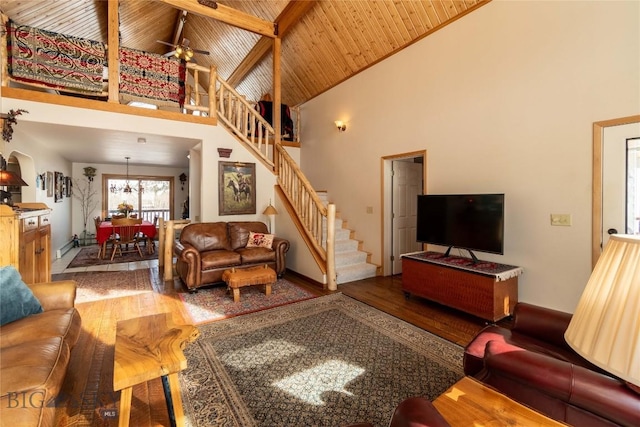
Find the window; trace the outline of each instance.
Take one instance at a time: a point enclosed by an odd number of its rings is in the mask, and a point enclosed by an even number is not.
[[[172,219],[174,186],[174,177],[137,176],[129,177],[118,175],[105,175],[103,177],[103,210],[106,218],[118,213],[118,205],[122,203],[130,204],[133,208],[131,214],[153,223],[155,215],[168,221]]]

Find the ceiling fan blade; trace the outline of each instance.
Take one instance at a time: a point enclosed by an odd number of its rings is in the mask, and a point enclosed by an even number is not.
[[[165,57],[171,57],[175,55],[176,51],[175,50],[173,51],[168,52],[162,55]]]
[[[156,40],[157,43],[163,44],[169,46],[174,47],[174,45],[170,43],[159,40]]]
[[[192,48],[192,50],[196,53],[197,53],[205,55],[210,55],[210,52],[208,51],[203,50],[195,49]]]

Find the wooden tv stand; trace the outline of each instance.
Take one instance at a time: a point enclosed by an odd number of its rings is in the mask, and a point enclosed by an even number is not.
[[[518,299],[518,275],[522,274],[522,269],[518,267],[480,261],[474,266],[472,260],[460,257],[449,257],[433,252],[421,252],[402,255],[402,289],[406,296],[416,295],[465,312],[493,322],[511,315]]]

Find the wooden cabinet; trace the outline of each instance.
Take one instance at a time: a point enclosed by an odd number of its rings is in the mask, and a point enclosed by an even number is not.
[[[15,210],[5,205],[0,205],[0,233],[2,237],[0,245],[0,265],[14,265],[19,271],[24,282],[28,284],[42,282],[47,282],[51,280],[51,241],[50,210],[46,205],[39,203],[19,204],[20,209]]]
[[[511,315],[518,299],[518,276],[523,270],[514,266],[512,270],[507,270],[507,275],[498,275],[472,271],[473,268],[464,269],[454,265],[444,265],[428,261],[417,256],[406,256],[402,257],[402,288],[406,295],[413,294],[465,312],[493,322]]]

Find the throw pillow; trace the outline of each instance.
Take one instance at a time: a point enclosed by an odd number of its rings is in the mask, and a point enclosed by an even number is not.
[[[0,267],[0,326],[27,316],[43,312],[43,309],[39,301],[34,295],[30,288],[22,281],[20,274],[13,266]]]
[[[275,236],[271,234],[259,233],[250,232],[248,241],[246,246],[247,248],[254,247],[261,247],[271,249],[274,237]]]

